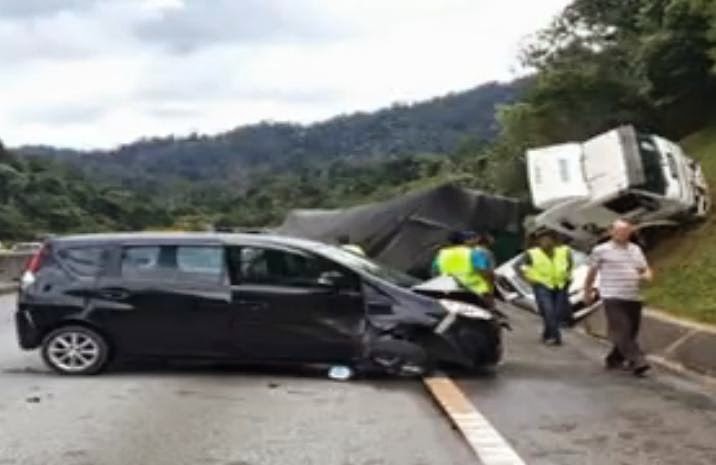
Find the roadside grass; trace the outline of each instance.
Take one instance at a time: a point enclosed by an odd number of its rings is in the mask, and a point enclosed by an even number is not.
[[[646,299],[651,306],[678,316],[701,322],[716,324],[716,213],[710,216],[705,222],[695,225],[664,241],[649,256],[656,273],[656,280],[646,291]],[[711,190],[712,200],[716,201],[716,122],[702,130],[684,139],[682,145],[687,153],[700,161]]]

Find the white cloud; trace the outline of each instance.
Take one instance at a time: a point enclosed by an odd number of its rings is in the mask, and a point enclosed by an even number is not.
[[[107,147],[140,137],[193,131],[214,132],[261,120],[310,122],[344,112],[373,109],[399,101],[414,101],[474,86],[486,81],[514,78],[520,41],[527,35],[546,24],[569,0],[339,0],[212,0],[135,0],[73,3],[74,8],[59,8],[57,1],[43,10],[39,1],[30,8],[6,10],[8,4],[28,0],[0,0],[0,58],[5,64],[0,79],[0,136],[7,145],[46,143],[76,147]],[[161,26],[150,34],[147,25]]]

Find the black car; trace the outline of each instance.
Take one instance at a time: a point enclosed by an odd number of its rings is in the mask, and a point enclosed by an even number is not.
[[[501,356],[501,321],[493,313],[468,303],[429,297],[430,289],[413,290],[417,280],[336,247],[306,240],[258,234],[135,234],[84,235],[49,239],[31,260],[22,278],[16,315],[18,342],[23,349],[41,348],[43,359],[51,369],[64,374],[92,374],[101,371],[113,357],[190,358],[254,362],[347,364],[358,370],[380,370],[396,374],[421,374],[440,364],[471,368],[497,364]]]

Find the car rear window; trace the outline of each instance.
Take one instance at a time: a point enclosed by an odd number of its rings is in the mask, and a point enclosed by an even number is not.
[[[83,277],[93,277],[98,275],[102,269],[104,261],[106,248],[100,247],[72,247],[58,250],[57,254],[63,266],[75,275]]]

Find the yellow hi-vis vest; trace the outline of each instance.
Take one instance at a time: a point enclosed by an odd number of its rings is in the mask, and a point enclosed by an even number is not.
[[[438,269],[441,275],[446,275],[451,276],[457,280],[463,285],[479,295],[489,294],[492,290],[490,284],[481,274],[474,270],[472,263],[472,248],[465,246],[451,246],[440,250],[437,257],[436,261]]]
[[[533,282],[541,284],[550,289],[560,289],[565,288],[570,278],[570,250],[568,246],[559,246],[554,248],[552,257],[548,256],[541,248],[537,247],[528,250],[527,252],[531,260],[531,265],[522,267],[526,276]]]

